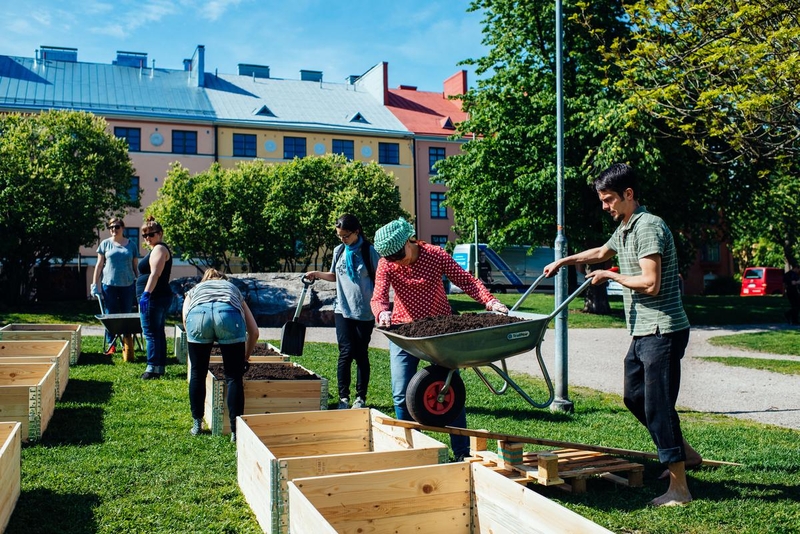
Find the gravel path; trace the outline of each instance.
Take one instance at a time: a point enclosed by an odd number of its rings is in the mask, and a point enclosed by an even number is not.
[[[682,384],[678,404],[684,410],[721,414],[800,430],[800,377],[721,364],[702,359],[708,356],[744,356],[754,358],[788,359],[800,362],[800,357],[751,352],[735,349],[712,346],[707,340],[712,337],[737,333],[766,331],[783,328],[756,325],[729,327],[694,327],[682,366]],[[581,386],[617,394],[622,394],[623,359],[631,339],[625,329],[570,329],[568,333],[568,382],[570,386]],[[532,351],[508,358],[507,365],[510,370],[541,376],[534,351]],[[308,327],[305,341],[335,343],[335,328]],[[542,354],[549,371],[553,369],[555,332],[551,328],[546,334],[542,346]],[[279,340],[281,332],[279,328],[260,328],[260,339]],[[376,331],[373,336],[371,346],[379,348],[388,348],[387,337]],[[100,335],[103,331],[99,326],[84,329],[84,335]],[[168,329],[168,339],[172,338],[172,331]]]

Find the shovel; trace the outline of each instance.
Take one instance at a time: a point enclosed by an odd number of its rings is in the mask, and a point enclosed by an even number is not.
[[[298,318],[301,312],[308,289],[314,282],[302,275],[301,280],[303,284],[303,288],[293,318],[282,327],[281,336],[280,352],[286,355],[301,356],[303,351],[304,342],[305,338],[306,326],[298,322]]]

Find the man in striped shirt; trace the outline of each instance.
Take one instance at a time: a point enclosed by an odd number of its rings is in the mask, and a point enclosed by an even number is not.
[[[670,484],[666,493],[650,502],[655,506],[685,504],[693,500],[686,481],[686,469],[699,465],[703,459],[683,438],[678,415],[675,408],[680,385],[680,363],[688,343],[690,326],[681,301],[677,256],[672,234],[662,219],[649,213],[636,199],[637,185],[634,170],[629,166],[618,162],[604,171],[592,182],[604,208],[620,225],[605,245],[557,260],[545,267],[544,273],[551,277],[564,265],[603,263],[618,255],[620,272],[599,269],[586,275],[596,285],[612,280],[622,285],[626,322],[633,339],[625,359],[624,394],[625,405],[649,431],[657,448],[660,461],[669,467],[662,477],[669,478]]]

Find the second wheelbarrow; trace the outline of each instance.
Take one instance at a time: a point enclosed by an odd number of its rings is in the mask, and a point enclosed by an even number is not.
[[[541,353],[541,344],[550,321],[592,283],[588,278],[575,292],[570,295],[549,315],[534,314],[516,311],[527,297],[546,276],[541,275],[510,310],[509,315],[523,320],[509,324],[425,337],[410,337],[399,335],[388,330],[378,329],[391,341],[415,357],[433,364],[420,370],[412,377],[406,392],[406,401],[412,417],[419,423],[430,426],[446,426],[454,419],[465,405],[466,390],[457,369],[471,368],[494,394],[504,394],[509,385],[531,405],[537,408],[544,408],[550,405],[554,398],[554,389]],[[533,350],[537,351],[536,356],[549,392],[549,398],[544,403],[536,403],[507,373],[506,358]],[[487,366],[494,370],[504,381],[502,387],[496,389],[481,371],[480,366]]]

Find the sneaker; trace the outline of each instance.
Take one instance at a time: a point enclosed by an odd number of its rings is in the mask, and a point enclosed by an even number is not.
[[[348,409],[349,407],[349,399],[347,398],[343,398],[339,400],[338,409]]]
[[[191,434],[194,435],[198,435],[201,433],[202,429],[202,419],[193,419],[193,424],[191,430]]]
[[[115,354],[116,352],[116,347],[115,345],[111,345],[104,354],[106,356],[110,356]]]
[[[237,440],[236,436],[236,432],[232,432],[231,435],[230,441],[233,443],[235,443]]]
[[[156,379],[160,378],[163,375],[156,373],[150,372],[146,372],[141,375],[141,379],[145,380]]]
[[[365,401],[360,396],[358,397],[357,397],[352,406],[352,409],[360,409],[365,407]]]

